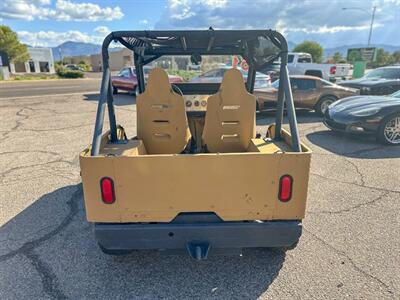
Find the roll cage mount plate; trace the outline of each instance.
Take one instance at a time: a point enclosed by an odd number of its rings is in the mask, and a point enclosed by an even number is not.
[[[91,153],[92,157],[98,155],[103,128],[105,109],[107,105],[110,127],[111,143],[118,143],[117,132],[117,126],[113,102],[108,48],[112,41],[118,42],[133,52],[136,71],[138,79],[138,87],[141,94],[145,89],[145,80],[143,70],[143,66],[165,55],[239,55],[243,57],[249,66],[246,88],[251,93],[253,92],[256,72],[271,64],[278,59],[281,60],[276,118],[275,140],[282,139],[281,132],[284,104],[286,103],[292,141],[292,147],[294,151],[301,153],[301,149],[294,106],[287,66],[287,58],[288,48],[286,40],[279,32],[272,30],[215,30],[210,27],[208,30],[160,31],[118,31],[112,32],[103,40],[102,51],[103,72]],[[178,85],[184,94],[203,94],[207,91],[214,91],[219,88],[219,84],[199,83],[182,83]]]

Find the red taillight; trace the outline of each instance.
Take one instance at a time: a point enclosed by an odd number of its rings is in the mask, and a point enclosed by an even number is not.
[[[336,73],[336,66],[332,66],[330,69],[330,74],[335,75]]]
[[[115,197],[113,180],[111,178],[107,177],[103,177],[100,182],[101,189],[102,201],[107,204],[111,204],[115,202]]]
[[[287,202],[291,199],[292,195],[293,178],[289,175],[283,175],[280,179],[279,189],[279,193],[278,196],[279,200],[283,202]]]

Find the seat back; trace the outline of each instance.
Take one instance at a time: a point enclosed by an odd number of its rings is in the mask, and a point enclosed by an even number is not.
[[[144,93],[137,96],[137,132],[138,138],[143,140],[145,146],[148,154],[177,154],[182,152],[190,139],[190,135],[183,97],[173,92],[166,72],[160,68],[155,68],[150,73],[148,77],[146,89]]]
[[[207,109],[204,130],[202,136],[203,144],[209,152],[245,152],[249,145],[251,139],[255,137],[255,133],[256,125],[255,126],[256,99],[253,95],[247,92],[241,72],[236,69],[231,69],[225,72],[219,92],[209,97],[207,103]]]

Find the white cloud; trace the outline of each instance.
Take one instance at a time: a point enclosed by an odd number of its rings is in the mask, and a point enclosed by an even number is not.
[[[173,9],[178,8],[182,6],[187,5],[187,3],[190,1],[186,0],[169,0],[169,6]]]
[[[142,19],[144,20],[140,20],[139,23],[139,24],[146,25],[150,22],[146,19]]]
[[[171,16],[172,19],[180,20],[184,20],[194,16],[197,14],[191,11],[190,1],[188,0],[169,0],[169,5],[173,13]]]
[[[206,5],[211,7],[218,8],[225,7],[228,1],[226,0],[202,0],[202,2]]]
[[[104,26],[100,26],[96,27],[93,31],[96,33],[105,35],[111,32],[111,31],[108,27]]]
[[[366,30],[370,28],[370,25],[350,26],[337,26],[329,27],[325,25],[314,29],[298,28],[294,28],[286,29],[290,32],[302,32],[310,34],[318,34],[335,33],[347,31],[361,31]],[[374,23],[373,28],[378,28],[384,26],[381,24],[375,24]]]
[[[0,17],[7,19],[21,19],[31,21],[37,19],[46,20],[69,21],[110,21],[116,19],[121,19],[124,15],[120,7],[102,7],[97,4],[91,3],[76,3],[69,0],[57,0],[54,7],[50,6],[51,2],[50,0],[35,0],[31,1],[27,0],[2,0],[0,3]]]
[[[119,6],[113,8],[109,7],[103,8],[96,4],[90,3],[74,3],[68,0],[57,0],[56,5],[56,11],[60,14],[60,18],[64,20],[87,21],[96,21],[103,20],[110,21],[114,19],[120,19],[124,16]]]
[[[304,1],[292,0],[281,1],[277,0],[253,0],[249,1],[227,0],[169,0],[165,9],[160,18],[154,25],[154,29],[206,29],[210,26],[216,29],[276,29],[286,35],[290,41],[297,43],[307,39],[315,39],[321,42],[330,44],[345,43],[363,43],[368,35],[371,17],[367,11],[372,11],[374,5],[378,6],[375,17],[375,23],[373,35],[373,42],[382,43],[399,43],[397,38],[399,19],[399,8],[400,0],[340,0],[329,1],[321,0],[308,0]],[[342,10],[343,7],[361,7],[366,10]]]
[[[176,13],[171,16],[171,18],[179,20],[183,20],[187,19],[196,15],[196,13],[190,11],[190,10],[189,6],[188,8],[183,8],[181,12],[180,13]]]

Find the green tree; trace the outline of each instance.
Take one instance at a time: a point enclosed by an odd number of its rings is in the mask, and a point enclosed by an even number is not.
[[[311,54],[312,57],[314,62],[320,63],[322,62],[323,50],[322,46],[316,42],[312,41],[305,41],[302,43],[297,45],[293,50],[293,52],[303,52]]]
[[[395,63],[400,63],[400,50],[393,52],[392,55],[394,62]]]
[[[335,63],[345,63],[346,61],[346,59],[344,58],[340,52],[335,52],[332,58]]]
[[[29,60],[29,54],[26,45],[22,44],[18,39],[17,34],[13,31],[8,26],[0,25],[0,51],[4,51],[8,56],[9,60],[12,62],[24,62]]]
[[[373,68],[390,65],[394,63],[395,63],[395,56],[386,51],[382,48],[379,48],[375,51],[377,51],[376,56],[376,61],[367,64],[367,67],[371,67]]]

